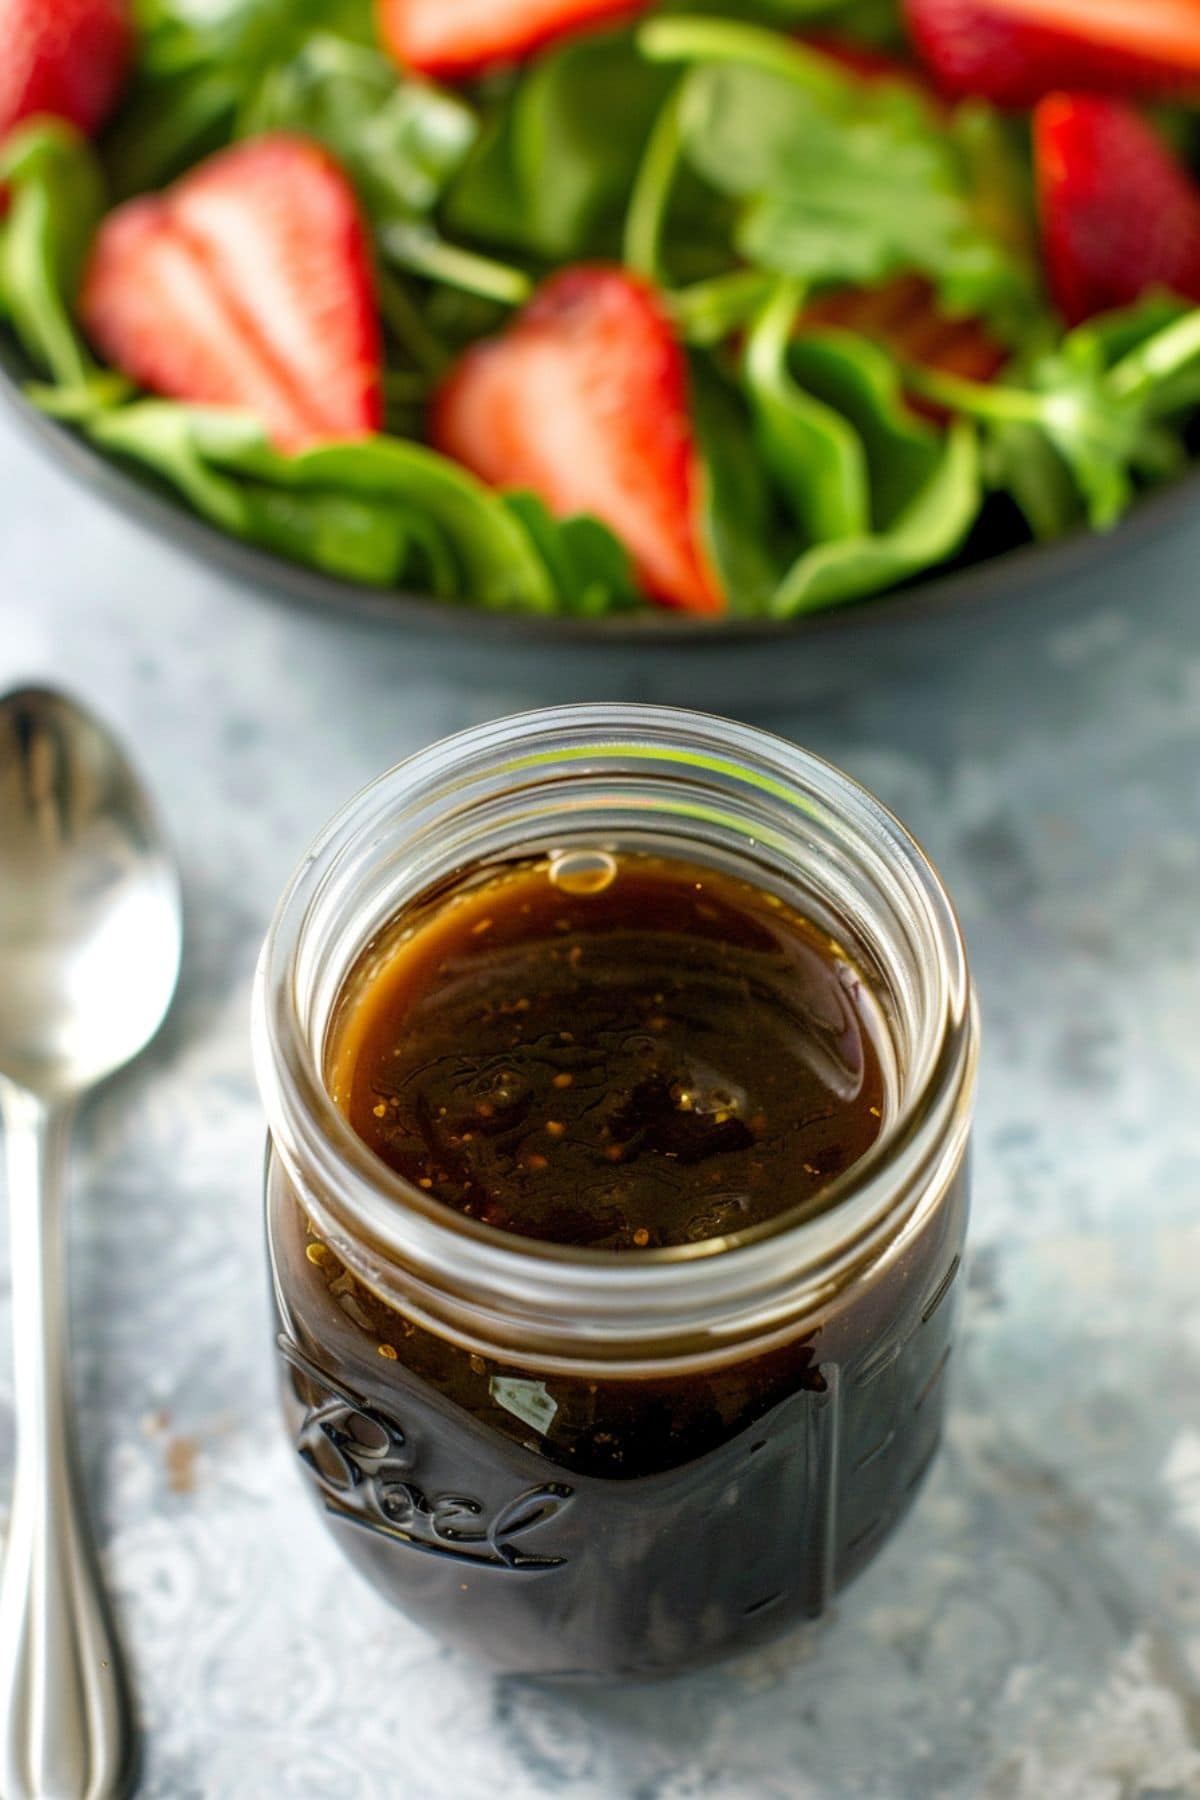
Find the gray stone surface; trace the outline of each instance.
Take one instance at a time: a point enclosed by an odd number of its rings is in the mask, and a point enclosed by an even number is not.
[[[136,743],[174,829],[185,871],[190,931],[181,999],[155,1052],[93,1108],[80,1141],[74,1220],[77,1358],[87,1465],[147,1724],[146,1796],[404,1800],[702,1800],[959,1800],[1177,1800],[1200,1791],[1200,525],[1107,559],[1101,576],[1002,610],[879,634],[804,669],[804,701],[770,719],[873,785],[922,835],[958,895],[988,1023],[967,1331],[948,1450],[909,1524],[820,1632],[709,1676],[641,1690],[570,1694],[490,1680],[384,1609],[337,1558],[303,1500],[273,1415],[259,1205],[262,1128],[249,1063],[245,1012],[255,954],[272,903],[307,839],[352,790],[409,750],[468,721],[549,697],[538,691],[463,694],[411,674],[404,642],[231,594],[68,486],[0,427],[0,678],[49,677],[77,688]],[[12,1459],[6,1264],[0,1268],[0,1478]]]

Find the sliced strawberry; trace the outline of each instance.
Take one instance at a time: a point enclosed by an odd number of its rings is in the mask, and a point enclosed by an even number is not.
[[[1050,95],[1039,104],[1034,119],[1035,156],[1047,272],[1056,303],[1069,324],[1132,303],[1150,290],[1165,289],[1200,304],[1200,187],[1146,120],[1124,104],[1096,96]]]
[[[982,383],[993,379],[1008,358],[1009,354],[978,319],[952,319],[940,309],[933,287],[919,275],[901,276],[875,289],[840,289],[818,297],[805,308],[802,324],[809,327],[833,326],[859,333],[883,345],[901,362],[915,363]]]
[[[605,522],[626,545],[647,593],[662,604],[704,614],[724,611],[724,595],[700,545],[697,518],[701,474],[689,411],[686,364],[655,291],[616,267],[578,267],[553,277],[504,335],[467,351],[434,404],[432,432],[434,444],[495,487],[534,490],[559,517],[588,512]]]
[[[67,120],[89,134],[109,115],[119,93],[132,57],[133,31],[128,0],[0,0],[0,137],[21,119],[44,112]]]
[[[903,0],[912,40],[942,89],[951,96],[977,95],[1007,107],[1029,107],[1048,92],[1063,89],[1146,96],[1200,86],[1200,0]]]
[[[101,226],[86,275],[81,304],[85,327],[103,355],[142,386],[177,399],[254,411],[281,448],[294,450],[325,441],[357,438],[379,429],[382,422],[381,347],[367,240],[351,187],[326,152],[304,139],[274,134],[214,155],[161,195],[141,197],[117,209]]]
[[[573,32],[645,11],[652,0],[378,0],[379,29],[385,46],[402,66],[433,77],[451,80],[469,78],[494,65],[525,58],[548,43]]]

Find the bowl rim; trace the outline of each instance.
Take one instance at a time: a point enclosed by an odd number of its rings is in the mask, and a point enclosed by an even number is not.
[[[1200,461],[1163,487],[1140,498],[1113,530],[1102,534],[1084,526],[1060,540],[1022,544],[855,602],[786,619],[752,618],[703,619],[665,609],[599,618],[506,611],[436,599],[428,595],[361,584],[302,565],[230,536],[189,510],[185,502],[159,492],[135,471],[90,444],[75,428],[39,410],[23,391],[18,350],[0,336],[0,400],[28,436],[65,472],[154,536],[216,570],[231,582],[326,615],[406,627],[425,637],[449,636],[466,629],[486,641],[537,646],[620,648],[654,652],[793,643],[892,621],[903,623],[970,605],[988,607],[1072,576],[1102,556],[1124,555],[1200,502]]]

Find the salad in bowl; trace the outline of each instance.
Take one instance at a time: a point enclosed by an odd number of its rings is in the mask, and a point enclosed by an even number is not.
[[[658,608],[711,620],[782,620],[874,596],[956,562],[999,528],[1009,543],[1105,529],[1186,465],[1200,382],[1200,0],[751,0],[736,7],[684,0],[0,0],[0,329],[19,347],[28,398],[108,458],[135,467],[228,536],[351,583],[493,609],[591,618]]]

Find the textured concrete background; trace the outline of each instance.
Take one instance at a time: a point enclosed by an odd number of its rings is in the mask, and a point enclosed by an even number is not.
[[[341,1563],[304,1503],[272,1411],[259,1208],[262,1127],[251,1078],[245,1014],[253,963],[273,900],[310,836],[351,791],[411,749],[470,721],[551,698],[592,697],[585,664],[577,691],[458,692],[416,675],[403,640],[233,595],[70,488],[0,427],[0,682],[34,676],[66,682],[111,718],[137,746],[174,829],[185,871],[190,931],[181,999],[155,1052],[97,1103],[80,1138],[74,1219],[77,1361],[87,1465],[148,1729],[146,1796],[251,1800],[541,1800],[812,1800],[829,1795],[891,1800],[1177,1800],[1200,1793],[1200,526],[1109,556],[1101,575],[1011,606],[860,635],[797,658],[797,702],[767,720],[850,769],[900,812],[933,852],[962,908],[988,1025],[968,1316],[948,1450],[909,1525],[819,1633],[700,1679],[637,1691],[568,1695],[488,1679],[384,1609]],[[12,1460],[6,1263],[0,1262],[0,1479]]]

